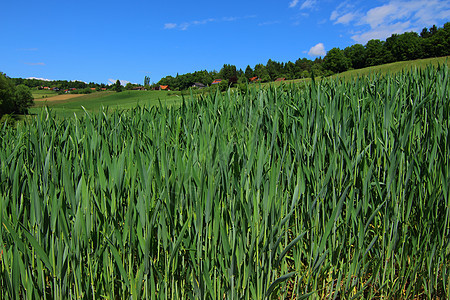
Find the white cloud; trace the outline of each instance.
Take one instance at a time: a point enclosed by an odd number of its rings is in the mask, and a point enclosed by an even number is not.
[[[334,24],[348,24],[352,21],[356,19],[359,16],[355,13],[348,13],[343,15],[339,17],[338,17]]]
[[[183,31],[188,29],[188,28],[192,26],[203,25],[214,22],[233,22],[242,19],[253,18],[256,16],[247,16],[245,17],[225,17],[218,19],[214,18],[210,18],[202,20],[197,20],[186,22],[184,22],[180,24],[174,23],[168,23],[164,24],[164,29],[178,29]]]
[[[53,80],[43,78],[29,77],[25,79],[32,79],[46,81],[51,81]]]
[[[311,9],[315,7],[317,1],[315,0],[307,0],[305,1],[304,1],[300,8],[301,10],[306,9]]]
[[[177,27],[177,24],[175,23],[167,23],[165,24],[164,25],[164,29],[173,29]]]
[[[108,85],[112,85],[116,83],[117,79],[108,79]],[[124,86],[126,86],[127,83],[130,83],[130,81],[123,80],[119,80],[121,85]]]
[[[393,24],[386,24],[372,29],[368,31],[363,31],[358,33],[351,36],[352,39],[357,42],[363,44],[372,39],[378,39],[383,40],[395,33],[399,34],[412,30],[410,29],[411,23],[409,22],[398,22]]]
[[[278,24],[281,22],[279,21],[266,21],[268,22],[263,22],[258,24],[258,26],[268,26]]]
[[[45,63],[41,62],[34,63],[26,62],[25,63],[26,65],[35,66],[45,66]]]
[[[290,2],[289,7],[292,8],[296,6],[297,6],[297,5],[299,1],[300,0],[294,0]]]
[[[300,10],[311,9],[315,8],[317,1],[318,0],[305,0],[300,7]],[[292,8],[296,7],[299,4],[300,0],[293,0],[289,3],[289,7]]]
[[[325,56],[326,54],[325,48],[323,43],[318,43],[318,44],[310,48],[308,55],[313,56]]]
[[[418,0],[407,1],[403,0],[392,0],[382,5],[374,7],[367,10],[355,9],[355,3],[347,1],[342,3],[331,13],[330,20],[337,24],[351,25],[353,29],[360,30],[352,35],[352,39],[359,43],[365,43],[371,39],[385,39],[395,33],[401,33],[409,31],[419,31],[424,27],[428,27],[434,25],[438,25],[440,21],[447,21],[450,17],[450,1],[446,0],[430,0],[426,1]]]
[[[225,17],[221,19],[224,20],[222,21],[229,22],[235,21],[239,18],[235,17]],[[213,20],[214,22],[214,19],[210,19]]]

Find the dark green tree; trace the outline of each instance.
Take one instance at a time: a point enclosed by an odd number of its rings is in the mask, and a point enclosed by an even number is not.
[[[149,76],[145,76],[144,81],[144,85],[145,87],[149,87],[150,85],[150,77]]]
[[[0,73],[0,116],[7,114],[23,114],[28,112],[28,108],[33,105],[33,98],[30,89],[25,85],[21,84],[15,87],[12,80],[2,73]]]
[[[269,59],[266,65],[266,68],[271,80],[273,81],[280,77],[281,77],[282,73],[283,65],[280,63]]]
[[[245,74],[243,74],[238,77],[238,82],[239,84],[243,84],[248,82],[248,79]]]
[[[254,73],[262,82],[266,82],[270,81],[270,76],[266,68],[267,67],[262,64],[257,64],[254,69]]]
[[[15,96],[16,112],[20,114],[24,114],[28,113],[28,108],[32,106],[33,104],[33,97],[30,88],[25,85],[21,84],[16,87],[15,92]]]
[[[372,66],[379,65],[392,62],[393,60],[392,54],[388,51],[388,49],[384,46],[385,42],[382,41],[377,39],[373,39],[368,41],[365,47],[366,49],[367,60],[366,61],[366,66]]]
[[[230,78],[237,77],[237,73],[236,66],[228,64],[224,64],[222,68],[219,73],[219,76],[220,78],[229,80]]]
[[[296,66],[293,62],[289,61],[285,64],[285,68],[286,78],[289,79],[295,79],[296,73]]]
[[[249,66],[251,65],[248,65],[245,70],[245,75],[247,78],[248,79],[252,78],[253,76],[254,78],[254,73],[253,69]]]
[[[344,51],[339,49],[340,48],[332,48],[332,49],[328,51],[324,59],[323,65],[326,70],[329,70],[335,73],[338,73],[343,72],[349,69],[351,65],[351,61],[345,56]]]
[[[120,80],[117,80],[115,84],[113,89],[117,92],[122,92],[123,88],[120,82]]]
[[[300,58],[296,60],[295,65],[295,78],[304,78],[306,74],[310,75],[311,69],[313,65],[313,61],[310,60],[305,58],[300,59]]]
[[[366,65],[366,50],[363,45],[359,44],[355,44],[344,49],[344,55],[350,60],[352,68],[357,69],[364,68]]]
[[[388,51],[392,54],[394,61],[401,61],[418,59],[423,57],[423,40],[417,33],[413,32],[407,32],[400,35],[398,34],[394,34],[390,37],[386,39],[385,46]]]

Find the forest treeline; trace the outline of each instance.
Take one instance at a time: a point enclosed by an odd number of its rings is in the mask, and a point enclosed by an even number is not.
[[[94,88],[98,89],[111,87],[112,86],[104,84],[105,83],[100,84],[92,82],[88,83],[80,81],[55,80],[46,80],[34,78],[27,79],[19,78],[8,78],[16,85],[24,85],[30,88],[41,87],[48,87],[55,88],[59,90],[72,89],[81,89]]]
[[[300,58],[294,62],[277,62],[270,59],[266,64],[257,64],[252,68],[249,64],[245,70],[237,69],[235,65],[225,64],[220,71],[209,71],[205,70],[174,76],[165,76],[156,85],[169,85],[172,90],[185,90],[197,82],[209,85],[217,78],[224,79],[226,84],[248,82],[250,78],[258,77],[261,82],[275,81],[277,78],[294,79],[306,78],[313,76],[326,76],[352,69],[357,69],[389,63],[401,61],[444,56],[450,55],[450,21],[439,28],[435,25],[430,28],[424,28],[420,33],[414,32],[406,32],[402,34],[393,34],[384,41],[376,39],[369,40],[365,45],[355,44],[344,49],[333,48],[328,51],[325,57],[321,57],[311,60],[304,58]]]

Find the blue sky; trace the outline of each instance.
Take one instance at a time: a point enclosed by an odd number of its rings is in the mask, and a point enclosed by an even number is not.
[[[11,77],[27,78],[32,77],[56,80],[79,80],[87,82],[107,83],[119,79],[125,82],[142,83],[145,76],[150,76],[152,82],[157,82],[161,77],[203,70],[219,70],[226,63],[244,69],[249,64],[252,68],[259,63],[267,64],[268,59],[282,62],[293,61],[305,57],[311,59],[325,55],[326,51],[334,47],[344,48],[355,43],[365,44],[370,39],[384,39],[395,33],[410,31],[420,32],[422,28],[434,25],[441,26],[450,20],[450,0],[378,1],[285,0],[209,1],[146,1],[140,0],[118,1],[27,1],[3,1],[0,12],[0,71]]]

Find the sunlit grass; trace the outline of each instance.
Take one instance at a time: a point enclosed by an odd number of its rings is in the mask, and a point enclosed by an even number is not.
[[[309,297],[313,299],[374,299],[449,298],[450,211],[449,198],[450,179],[449,140],[450,93],[448,66],[441,66],[384,76],[377,75],[350,80],[327,79],[295,85],[252,87],[243,94],[233,91],[188,99],[177,106],[156,105],[131,109],[90,112],[71,118],[61,119],[46,111],[13,127],[3,126],[0,132],[0,289],[4,298],[211,299],[276,299]]]

